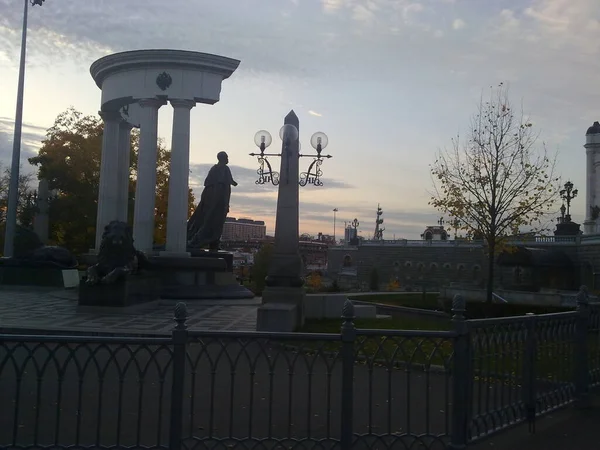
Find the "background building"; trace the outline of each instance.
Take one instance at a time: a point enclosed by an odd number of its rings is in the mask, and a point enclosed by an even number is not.
[[[240,241],[258,239],[264,239],[266,236],[266,226],[264,221],[256,221],[249,219],[238,219],[231,217],[227,217],[225,222],[221,239],[223,241]]]

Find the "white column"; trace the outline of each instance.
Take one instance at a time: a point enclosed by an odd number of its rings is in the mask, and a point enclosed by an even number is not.
[[[118,188],[117,181],[118,156],[119,134],[119,125],[122,120],[121,114],[117,111],[100,111],[99,114],[104,121],[99,188],[97,215],[95,248],[97,252],[100,246],[101,238],[104,228],[110,221],[117,219]]]
[[[166,250],[165,254],[182,256],[187,255],[187,231],[188,209],[189,175],[190,120],[190,110],[195,106],[195,102],[190,100],[170,100],[174,110],[173,117],[171,156],[169,175],[169,183]]]
[[[125,120],[120,123],[119,134],[118,176],[118,194],[117,219],[124,222],[127,222],[128,216],[128,207],[130,171],[131,133],[133,126]]]
[[[139,101],[141,111],[140,118],[140,133],[136,190],[134,210],[134,220],[133,224],[134,244],[138,250],[145,252],[151,252],[153,248],[153,239],[155,208],[157,145],[158,109],[167,102],[156,99],[144,99]]]

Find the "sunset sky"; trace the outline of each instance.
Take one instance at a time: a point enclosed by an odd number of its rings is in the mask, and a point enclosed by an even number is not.
[[[255,185],[257,162],[247,154],[255,150],[253,136],[260,128],[272,132],[275,147],[281,144],[277,136],[285,115],[293,108],[300,119],[300,135],[303,152],[310,148],[309,137],[318,130],[329,135],[328,152],[335,156],[323,164],[324,188],[301,188],[300,231],[333,234],[333,208],[337,208],[337,234],[342,235],[343,222],[358,218],[365,238],[373,234],[377,203],[384,209],[385,237],[418,239],[426,225],[435,224],[440,214],[427,205],[432,185],[428,169],[439,149],[448,146],[454,135],[465,132],[482,92],[503,81],[509,84],[513,103],[523,106],[550,153],[558,152],[558,171],[565,181],[570,178],[581,191],[573,206],[573,220],[582,221],[585,207],[585,130],[600,117],[600,21],[598,0],[348,0],[47,0],[43,6],[30,8],[24,115],[23,167],[28,169],[26,158],[38,149],[43,136],[58,114],[71,106],[87,114],[97,114],[101,94],[88,72],[93,60],[117,51],[156,48],[192,50],[223,55],[241,60],[240,68],[223,85],[221,101],[214,106],[199,105],[192,110],[191,159],[191,184],[200,185],[218,150],[229,152],[232,171],[239,184],[232,193],[231,216],[266,220],[268,232],[273,232],[276,203],[276,187]],[[0,0],[0,163],[10,165],[23,6],[21,0]],[[165,105],[159,113],[159,133],[170,146],[171,108]],[[300,165],[305,168],[311,161],[305,157]]]

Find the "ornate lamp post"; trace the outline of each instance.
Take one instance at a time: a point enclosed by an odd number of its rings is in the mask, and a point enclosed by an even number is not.
[[[260,153],[250,153],[249,156],[256,156],[260,167],[257,169],[258,179],[254,182],[257,184],[265,184],[270,183],[276,186],[279,185],[280,178],[280,174],[274,171],[268,159],[269,156],[274,157],[281,157],[282,153],[265,153],[266,148],[270,146],[272,142],[272,136],[267,130],[261,130],[256,133],[254,139],[255,145],[260,149]],[[323,158],[329,159],[333,155],[323,155],[322,152],[328,145],[328,139],[325,133],[317,132],[312,135],[310,142],[312,146],[316,150],[316,154],[299,154],[298,157],[310,157],[314,158],[307,171],[300,173],[299,181],[299,185],[304,187],[309,184],[316,186],[324,186],[320,178],[323,174],[320,168],[323,162]],[[280,137],[284,143],[292,136],[296,138],[289,141],[297,139],[298,129],[293,130],[286,128],[289,125],[284,125],[279,132]],[[289,169],[289,164],[285,169]]]
[[[16,229],[17,210],[18,202],[19,172],[21,143],[23,106],[25,66],[28,10],[29,3],[33,6],[37,5],[41,6],[45,0],[24,0],[24,7],[20,61],[18,81],[17,99],[12,154],[10,183],[8,197],[4,250],[4,257],[12,257],[14,249],[14,237]]]
[[[568,181],[564,184],[564,189],[560,190],[560,195],[562,199],[566,202],[566,214],[563,219],[567,222],[571,222],[570,209],[570,204],[572,199],[576,198],[578,194],[578,190],[573,188],[574,186],[572,182]]]
[[[250,153],[249,156],[256,156],[258,160],[259,166],[257,173],[259,177],[255,182],[257,184],[262,184],[271,183],[275,186],[279,184],[279,173],[272,170],[272,166],[268,160],[268,156],[281,156],[281,153],[265,153],[266,148],[270,146],[272,142],[272,138],[269,132],[264,130],[260,130],[256,134],[254,138],[255,145],[260,149],[260,153]]]
[[[303,305],[305,293],[303,287],[304,281],[302,276],[303,264],[299,252],[299,187],[308,185],[322,186],[320,167],[324,158],[330,158],[330,155],[323,155],[322,151],[328,144],[327,136],[323,133],[315,133],[311,138],[311,143],[317,154],[306,155],[300,154],[299,131],[299,120],[293,110],[284,119],[284,124],[279,133],[282,143],[281,153],[273,154],[264,153],[272,141],[271,135],[265,129],[256,133],[254,141],[261,151],[249,155],[258,157],[259,167],[257,171],[259,177],[255,184],[271,183],[278,186],[278,192],[275,231],[275,245],[272,259],[265,282],[266,286],[262,294],[263,305],[257,310],[257,331],[292,331],[304,323]],[[281,157],[279,174],[273,171],[267,159],[270,155]],[[310,157],[314,158],[307,171],[300,174],[299,163],[300,157]]]

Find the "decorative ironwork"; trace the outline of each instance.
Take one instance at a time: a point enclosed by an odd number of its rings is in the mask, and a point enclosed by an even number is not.
[[[305,186],[310,183],[314,186],[324,186],[320,178],[324,174],[320,168],[323,162],[323,158],[331,158],[333,155],[322,155],[322,150],[328,145],[328,138],[323,132],[316,132],[311,138],[311,144],[317,153],[315,154],[306,154],[308,155],[299,154],[299,157],[313,157],[314,159],[307,171],[301,173],[299,181],[300,186]]]
[[[272,170],[272,167],[266,156],[259,156],[258,159],[259,165],[259,169],[257,170],[258,178],[255,182],[257,184],[266,184],[270,183],[275,186],[279,185],[279,173]],[[266,170],[264,169],[266,165]]]
[[[306,186],[307,184],[311,184],[315,186],[324,186],[320,178],[323,173],[320,167],[323,161],[319,158],[315,158],[308,168],[307,172],[303,172],[300,174],[299,185],[302,186]]]
[[[163,91],[164,91],[170,87],[172,83],[172,78],[167,72],[163,72],[157,76],[156,81],[157,86]]]
[[[309,184],[316,186],[323,186],[321,179],[323,173],[321,168],[324,158],[331,158],[333,155],[323,155],[322,150],[327,146],[328,138],[324,133],[318,132],[311,137],[311,143],[317,152],[316,154],[298,154],[299,158],[306,157],[310,157],[314,158],[307,171],[303,172],[299,174],[299,185],[303,187]],[[257,171],[258,179],[254,182],[257,184],[264,184],[271,183],[278,186],[280,177],[278,172],[273,171],[270,163],[267,158],[269,156],[281,157],[281,154],[269,154],[265,153],[266,148],[271,144],[272,140],[271,135],[266,131],[262,130],[257,132],[254,139],[257,146],[260,150],[260,153],[250,153],[249,156],[256,156],[258,159],[259,167]],[[291,125],[287,124],[280,131],[280,136],[283,141],[287,128]],[[294,139],[297,139],[297,129],[293,127],[295,131]],[[286,169],[286,174],[289,169],[289,165]]]
[[[250,153],[249,156],[256,156],[259,164],[259,168],[257,170],[258,178],[255,182],[255,184],[259,185],[271,183],[275,186],[279,185],[280,180],[280,176],[279,172],[273,171],[270,163],[267,157],[270,156],[280,156],[280,154],[268,154],[264,153],[264,148],[261,148],[261,153]]]
[[[586,288],[577,296],[578,310],[558,314],[466,320],[464,298],[454,297],[450,330],[361,330],[354,326],[355,306],[347,300],[343,307],[340,332],[328,334],[191,331],[187,326],[187,306],[178,302],[174,312],[175,326],[170,336],[150,337],[46,335],[0,335],[0,377],[2,385],[0,448],[163,448],[224,447],[241,450],[252,447],[317,449],[398,447],[437,450],[466,447],[469,442],[522,422],[534,423],[536,417],[585,398],[590,388],[600,383],[598,341],[600,306],[589,302]]]
[[[258,179],[254,182],[258,185],[271,183],[275,186],[279,185],[280,175],[278,172],[272,170],[272,166],[268,160],[268,156],[281,156],[281,154],[275,153],[265,153],[266,148],[270,146],[272,139],[270,133],[262,129],[261,131],[257,132],[254,139],[255,143],[260,150],[260,153],[250,153],[249,156],[256,156],[260,167],[257,169]]]

